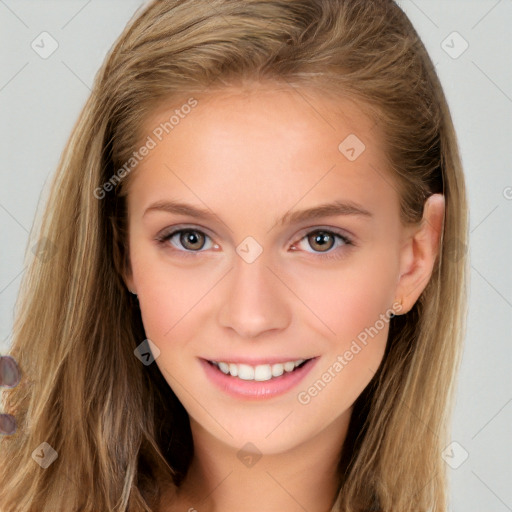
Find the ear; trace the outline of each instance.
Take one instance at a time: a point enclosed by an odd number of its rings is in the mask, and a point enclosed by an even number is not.
[[[131,268],[127,268],[125,272],[123,274],[123,280],[125,283],[129,291],[137,296],[137,292],[134,283],[133,276],[131,270]]]
[[[121,272],[122,279],[126,286],[129,291],[137,296],[137,293],[134,281],[133,276],[130,259],[127,255],[124,259],[122,264],[120,265],[121,267],[120,274]]]
[[[400,261],[400,274],[395,296],[402,300],[402,308],[398,314],[405,314],[412,308],[429,282],[438,255],[444,224],[445,202],[443,194],[433,194],[427,200],[424,206],[423,217],[419,225],[411,228],[406,228],[404,243],[401,250]]]
[[[136,294],[136,288],[135,290],[131,266],[130,255],[129,237],[123,240],[119,227],[113,218],[110,219],[112,228],[113,238],[113,242],[112,246],[113,250],[113,266],[124,284],[129,291]]]

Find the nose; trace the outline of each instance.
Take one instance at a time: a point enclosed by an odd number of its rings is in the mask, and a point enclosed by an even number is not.
[[[226,299],[219,310],[218,321],[223,328],[229,328],[236,332],[239,337],[248,338],[257,338],[270,331],[277,332],[286,328],[291,323],[291,294],[276,275],[280,273],[270,267],[264,253],[252,263],[248,263],[239,257],[235,258],[234,267],[226,277],[227,283],[225,293]]]

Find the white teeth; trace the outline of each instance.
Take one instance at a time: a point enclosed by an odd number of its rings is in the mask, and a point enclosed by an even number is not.
[[[243,380],[268,381],[274,377],[278,377],[282,375],[286,372],[292,372],[295,368],[303,363],[306,359],[301,359],[294,361],[288,361],[284,363],[277,363],[272,365],[268,364],[253,366],[245,364],[241,364],[221,362],[213,362],[224,374],[239,378]]]
[[[295,366],[295,363],[293,362],[287,362],[285,363],[284,364],[284,369],[286,372],[290,372],[294,370]]]
[[[229,371],[232,376],[238,376],[238,368],[236,364],[230,364],[229,367]]]
[[[238,365],[238,376],[240,379],[247,380],[254,380],[255,369],[251,366],[243,364],[239,364],[241,365]]]
[[[284,368],[283,364],[277,363],[272,366],[272,376],[275,377],[281,376],[284,372]]]
[[[255,369],[254,376],[254,380],[259,381],[264,381],[268,380],[272,378],[272,373],[270,365],[258,365]]]
[[[229,365],[223,362],[220,362],[218,365],[221,371],[226,374],[229,374],[230,370],[230,369]]]

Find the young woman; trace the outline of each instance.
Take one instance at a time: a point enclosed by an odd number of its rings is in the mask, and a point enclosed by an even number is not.
[[[463,338],[466,258],[449,250],[467,243],[467,212],[464,181],[451,116],[434,67],[410,21],[392,0],[368,0],[163,0],[150,3],[127,27],[108,56],[62,156],[39,234],[46,257],[34,259],[24,282],[11,353],[23,376],[19,384],[5,393],[4,410],[16,418],[18,429],[0,441],[0,512],[57,511],[379,511],[447,511],[446,473],[441,454],[450,441],[449,421]]]

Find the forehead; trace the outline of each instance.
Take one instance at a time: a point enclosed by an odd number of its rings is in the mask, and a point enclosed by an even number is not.
[[[277,130],[288,137],[307,131],[309,136],[316,132],[318,140],[328,133],[342,136],[344,131],[367,138],[372,135],[372,144],[380,142],[376,124],[373,118],[376,111],[371,109],[369,105],[348,96],[336,95],[332,89],[302,88],[284,84],[251,83],[251,85],[226,87],[205,93],[184,95],[177,99],[162,102],[146,116],[139,131],[141,140],[151,134],[160,140],[170,134],[177,135],[183,131],[183,125],[202,123],[203,135],[213,127],[217,135],[221,134],[223,128],[229,129],[236,125],[236,131],[243,135],[243,130],[258,128],[260,139]],[[214,116],[217,122],[215,126],[210,122]],[[189,106],[191,102],[195,104],[193,108]],[[255,135],[253,129],[251,135]]]
[[[130,195],[136,194],[138,202],[163,199],[167,196],[185,195],[195,199],[216,197],[221,202],[248,208],[263,208],[267,205],[292,205],[303,197],[309,200],[326,196],[338,190],[345,195],[371,201],[384,193],[395,195],[389,184],[390,178],[384,176],[387,171],[386,156],[378,129],[373,120],[359,104],[347,98],[334,98],[313,90],[268,86],[248,88],[230,88],[194,97],[195,107],[187,108],[187,98],[162,104],[147,117],[142,127],[140,141],[152,139],[155,145],[147,157],[142,160],[131,177]]]

